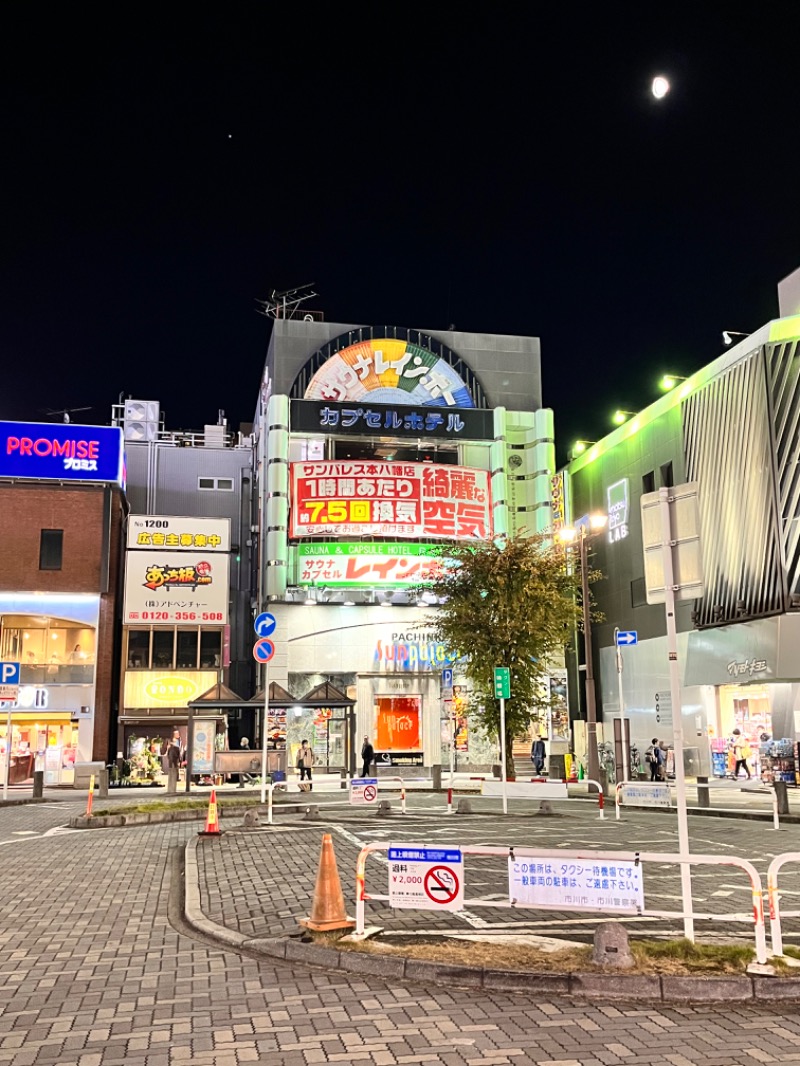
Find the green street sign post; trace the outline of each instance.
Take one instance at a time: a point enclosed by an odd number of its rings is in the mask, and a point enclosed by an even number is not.
[[[500,743],[503,813],[508,814],[507,794],[506,785],[507,779],[506,758],[505,699],[510,698],[510,669],[505,667],[494,667],[494,695],[500,702]]]
[[[506,699],[510,698],[510,672],[509,668],[503,667],[494,667],[494,692],[495,698],[502,699]]]

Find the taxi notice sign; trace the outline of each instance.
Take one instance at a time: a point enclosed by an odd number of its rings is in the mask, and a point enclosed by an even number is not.
[[[464,910],[464,875],[463,854],[459,848],[433,848],[410,844],[391,844],[388,853],[389,885],[389,906],[400,909]]]

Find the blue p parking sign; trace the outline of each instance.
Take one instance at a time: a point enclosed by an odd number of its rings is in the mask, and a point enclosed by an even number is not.
[[[20,664],[17,662],[0,662],[0,700],[7,700],[16,701],[19,693],[20,675]]]

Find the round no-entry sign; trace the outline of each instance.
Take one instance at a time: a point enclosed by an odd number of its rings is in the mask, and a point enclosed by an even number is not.
[[[262,638],[255,642],[253,649],[253,655],[256,661],[263,663],[269,662],[275,653],[275,647],[272,641],[267,638]]]
[[[442,905],[452,903],[458,894],[459,890],[459,878],[455,871],[445,866],[434,866],[425,873],[423,886],[426,894],[433,902]]]

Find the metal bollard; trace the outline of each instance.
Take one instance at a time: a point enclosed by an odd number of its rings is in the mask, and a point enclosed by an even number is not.
[[[44,772],[40,770],[38,771],[34,771],[33,778],[33,798],[42,798],[43,794]]]
[[[167,780],[167,794],[172,795],[177,794],[178,778],[178,768],[173,766],[168,767]]]
[[[787,786],[786,781],[774,781],[773,786],[777,800],[777,810],[779,815],[786,815],[790,813]]]
[[[697,780],[697,793],[698,807],[703,808],[710,808],[710,788],[701,786],[708,785],[708,777],[698,775]]]
[[[98,781],[98,798],[108,798],[109,780],[109,773],[107,769],[99,770]]]
[[[442,765],[433,765],[431,769],[432,773],[432,784],[433,790],[438,791],[442,788]]]

